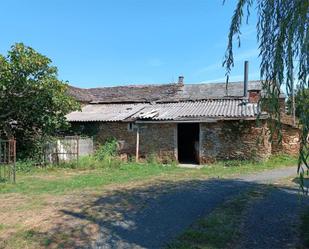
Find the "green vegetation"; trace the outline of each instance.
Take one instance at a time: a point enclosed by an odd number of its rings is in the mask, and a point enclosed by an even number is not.
[[[295,105],[295,113],[296,117],[300,117],[301,115],[302,110],[309,110],[309,89],[307,88],[306,88],[302,91],[299,89],[298,88],[295,92],[295,101],[294,99]],[[293,101],[292,96],[289,96],[288,100],[287,98],[287,104],[288,114],[292,115],[293,113]]]
[[[118,143],[116,139],[112,139],[109,141],[107,141],[96,150],[95,157],[98,161],[107,161],[109,162],[116,157],[117,153]]]
[[[0,193],[17,193],[38,194],[47,193],[60,194],[69,191],[80,189],[102,187],[105,185],[117,183],[121,183],[144,179],[148,177],[159,175],[173,171],[181,170],[170,167],[158,165],[124,164],[114,169],[104,168],[84,171],[68,169],[58,169],[52,168],[44,170],[44,169],[33,171],[28,174],[18,174],[17,176],[18,180],[16,184],[4,184],[0,185]]]
[[[41,168],[28,161],[19,163],[19,169],[16,184],[0,184],[0,201],[1,205],[0,224],[0,248],[75,248],[73,243],[88,243],[97,235],[99,228],[97,224],[90,219],[78,219],[68,216],[60,211],[63,208],[86,214],[90,217],[113,219],[113,216],[119,213],[111,212],[108,205],[102,210],[91,207],[92,203],[103,197],[115,192],[129,193],[137,188],[141,191],[149,186],[159,185],[168,182],[171,188],[179,183],[183,184],[187,181],[208,179],[212,177],[219,178],[228,177],[288,166],[296,164],[296,159],[285,156],[274,157],[265,162],[226,161],[207,166],[201,169],[191,169],[179,168],[172,164],[164,165],[155,162],[138,164],[132,162],[124,163],[113,159],[109,162],[105,157],[99,159],[97,155],[81,158],[78,163],[75,162]],[[217,226],[226,229],[222,238],[223,242],[230,239],[229,230],[240,218],[240,214],[247,204],[245,197],[252,200],[256,192],[251,192],[249,196],[239,197],[236,201],[231,200],[226,203],[224,217],[215,212],[207,226]],[[131,208],[137,205],[145,205],[140,201],[136,204],[124,193],[121,197],[121,204],[125,208]],[[202,239],[204,235],[194,230],[191,236]],[[221,225],[220,217],[227,221],[225,226]],[[53,234],[54,228],[57,223],[57,232]],[[188,232],[185,238],[189,240],[190,235]],[[202,221],[198,226],[205,226]],[[220,230],[214,230],[213,235]]]
[[[67,93],[67,84],[57,78],[57,68],[51,64],[51,60],[33,49],[21,43],[16,43],[11,48],[7,56],[0,55],[0,110],[1,108],[0,123],[1,137],[14,137],[17,139],[18,157],[23,159],[27,158],[31,158],[40,162],[42,158],[42,147],[46,139],[56,134],[60,131],[68,128],[68,124],[66,120],[65,115],[70,112],[79,109],[79,104],[71,97]]]
[[[308,139],[309,131],[308,86],[308,82],[309,72],[308,68],[309,54],[309,45],[308,47],[309,34],[308,30],[309,24],[309,1],[300,0],[286,1],[252,0],[238,0],[231,20],[227,47],[225,55],[224,65],[226,69],[227,83],[234,64],[234,58],[235,46],[241,47],[241,28],[244,23],[248,24],[250,15],[252,11],[256,13],[257,40],[260,59],[260,79],[262,79],[262,87],[265,93],[261,100],[261,104],[267,111],[272,122],[269,122],[272,138],[275,134],[280,140],[282,137],[282,124],[280,121],[282,113],[280,106],[280,94],[284,88],[288,98],[294,98],[295,89],[297,86],[297,95],[295,99],[295,104],[300,126],[300,145],[299,161],[298,165],[300,177],[304,177],[305,173],[309,173],[309,143]],[[301,188],[305,191],[303,181],[300,181]]]
[[[28,170],[23,170],[17,174],[17,184],[0,184],[0,193],[14,193],[37,194],[47,193],[60,194],[75,190],[82,189],[100,188],[106,185],[113,184],[117,184],[146,180],[153,177],[162,177],[168,179],[185,179],[216,177],[227,177],[256,172],[264,170],[294,165],[297,163],[296,159],[288,156],[273,157],[269,160],[264,162],[249,162],[245,161],[221,162],[212,165],[206,166],[199,170],[178,168],[173,165],[162,165],[155,163],[140,164],[134,163],[122,163],[116,160],[109,163],[105,161],[99,161],[94,157],[85,157],[80,159],[78,165],[76,162],[72,163],[57,165],[54,167],[48,166],[45,168],[38,168],[26,162],[25,168],[20,162],[18,168]]]
[[[211,214],[206,217],[199,220],[186,231],[174,242],[167,247],[171,249],[193,249],[197,248],[201,249],[234,248],[233,244],[240,235],[241,226],[245,211],[251,202],[259,198],[262,198],[265,192],[260,190],[254,189],[225,202],[214,210]]]
[[[41,248],[39,243],[33,240],[34,234],[35,233],[31,230],[26,230],[22,229],[15,233],[13,238],[7,240],[2,242],[2,244],[0,241],[0,248]]]

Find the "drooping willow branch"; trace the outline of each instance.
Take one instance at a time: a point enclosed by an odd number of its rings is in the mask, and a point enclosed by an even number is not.
[[[244,18],[250,17],[250,10],[253,9],[257,11],[258,20],[256,25],[257,29],[257,39],[260,52],[259,55],[261,59],[260,70],[260,77],[262,81],[262,87],[265,94],[260,103],[267,108],[270,118],[274,123],[273,129],[271,129],[272,136],[275,131],[279,131],[279,140],[281,139],[280,122],[281,115],[279,99],[282,87],[285,87],[287,96],[289,97],[294,95],[295,87],[303,98],[308,97],[305,90],[309,88],[309,1],[305,0],[238,0],[231,23],[228,38],[228,44],[223,65],[226,67],[227,84],[232,69],[234,65],[233,46],[236,41],[240,44],[241,31],[240,30]],[[308,106],[295,103],[302,107],[299,117],[299,127],[301,130],[301,136],[299,156],[298,171],[300,175],[302,189],[303,187],[304,174],[309,172],[309,147],[308,143],[309,123],[309,110]],[[297,101],[303,101],[300,97]]]

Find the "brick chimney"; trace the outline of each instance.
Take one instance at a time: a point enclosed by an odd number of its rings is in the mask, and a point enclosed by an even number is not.
[[[184,76],[179,76],[178,79],[178,84],[183,85],[184,85]]]
[[[249,103],[258,103],[261,97],[261,90],[253,89],[252,90],[248,90],[248,95]]]

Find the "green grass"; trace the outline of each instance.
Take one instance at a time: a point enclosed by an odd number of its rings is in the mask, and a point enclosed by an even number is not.
[[[146,164],[127,163],[117,164],[117,167],[97,167],[90,169],[85,168],[85,162],[82,169],[78,167],[75,169],[69,168],[52,168],[31,170],[29,173],[21,172],[17,174],[17,184],[0,184],[0,193],[45,194],[62,194],[70,191],[82,189],[92,189],[99,188],[111,184],[119,184],[140,181],[155,177],[159,177],[176,179],[191,179],[204,177],[229,177],[241,174],[246,174],[286,166],[295,165],[297,159],[285,156],[271,158],[271,159],[265,162],[254,163],[254,162],[239,161],[219,162],[215,164],[207,166],[199,170],[195,169],[185,169],[176,167],[172,165]]]
[[[220,177],[235,175],[245,174],[263,171],[264,170],[274,169],[279,168],[285,166],[290,166],[297,165],[297,158],[286,155],[279,155],[277,156],[273,156],[268,160],[260,162],[248,161],[237,161],[233,160],[227,161],[222,161],[208,167],[201,169],[206,173],[212,173],[216,174]]]
[[[29,212],[32,221],[44,224],[52,224],[54,221],[48,209],[51,204],[56,210],[59,202],[67,207],[68,198],[74,200],[78,194],[88,190],[94,191],[90,193],[95,198],[96,194],[102,195],[102,191],[108,186],[112,185],[110,189],[117,189],[123,186],[128,187],[138,182],[139,186],[150,184],[163,184],[163,182],[184,181],[198,179],[235,177],[240,174],[247,174],[287,166],[296,165],[296,159],[285,156],[273,157],[267,162],[256,163],[244,161],[226,161],[207,166],[201,169],[186,169],[177,167],[173,165],[161,165],[154,162],[144,164],[112,162],[103,164],[88,158],[83,158],[78,165],[74,163],[39,169],[32,166],[31,162],[21,163],[16,184],[0,183],[0,202],[4,203],[2,207],[2,217],[11,217],[13,218],[0,221],[0,236],[5,234],[9,237],[0,243],[0,248],[46,248],[52,243],[56,243],[59,249],[66,239],[59,233],[53,240],[40,234],[36,234],[32,231],[41,231],[41,227],[32,227],[15,221],[16,217],[28,217]],[[235,227],[235,223],[239,218],[238,213],[247,202],[239,199],[234,203],[229,203],[223,217],[221,210],[213,214],[212,219],[208,221],[206,226],[219,227],[212,235],[213,244],[222,245],[231,237],[235,236],[234,232],[231,236],[230,229]],[[187,240],[191,237],[198,241],[204,238],[203,230],[193,230],[185,235]],[[221,217],[226,221],[226,227],[220,222]],[[56,195],[56,203],[48,202]],[[204,226],[205,219],[198,226]],[[224,233],[219,235],[220,227]],[[216,242],[216,238],[220,238],[221,242]],[[68,197],[62,194],[73,194]]]
[[[260,190],[254,189],[225,202],[214,210],[214,211],[207,216],[199,220],[194,224],[178,238],[166,248],[173,249],[207,249],[230,248],[234,248],[233,245],[239,237],[242,221],[244,218],[244,213],[251,202],[263,196],[265,192]]]
[[[65,192],[79,189],[94,188],[110,184],[127,182],[146,179],[147,177],[161,175],[172,171],[175,172],[182,169],[176,169],[175,167],[171,167],[158,165],[149,165],[125,164],[115,169],[99,169],[84,171],[70,169],[44,170],[38,171],[27,174],[17,174],[17,184],[4,184],[0,185],[0,193],[13,193],[36,194],[50,193],[55,194],[61,194]]]
[[[34,237],[34,234],[32,230],[29,230],[22,229],[18,230],[14,235],[14,236],[4,241],[0,241],[0,248],[42,248],[38,242],[34,240],[33,235]]]
[[[6,226],[5,225],[0,223],[0,231],[5,229]]]

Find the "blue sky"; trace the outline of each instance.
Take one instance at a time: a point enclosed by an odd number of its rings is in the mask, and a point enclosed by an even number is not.
[[[54,65],[58,67],[60,79],[68,81],[73,85],[81,87],[109,86],[130,84],[163,83],[176,82],[179,75],[184,75],[186,83],[212,82],[224,81],[224,70],[221,66],[226,46],[228,30],[236,0],[227,0],[224,6],[221,0],[83,0],[3,0],[1,4],[0,27],[1,31],[0,48],[0,53],[5,54],[12,44],[16,42],[23,42],[52,59]],[[259,64],[256,40],[255,19],[254,14],[249,21],[249,25],[244,25],[241,49],[235,49],[236,62],[230,80],[243,80],[243,60],[250,60],[249,80],[259,79]]]

